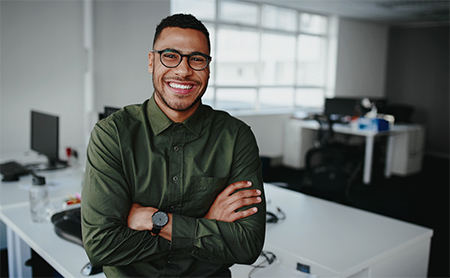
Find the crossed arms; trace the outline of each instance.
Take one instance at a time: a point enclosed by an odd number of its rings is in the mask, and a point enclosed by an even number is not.
[[[239,211],[238,210],[246,206],[250,206],[261,202],[261,191],[257,189],[249,189],[236,192],[236,190],[243,189],[250,187],[252,183],[248,181],[241,181],[230,185],[218,195],[213,204],[204,218],[207,219],[229,222],[235,222],[235,221],[249,216],[256,213],[258,209],[254,207]],[[152,230],[153,226],[151,220],[151,216],[159,209],[151,207],[144,207],[134,202],[127,219],[127,224],[129,228],[140,231],[147,230]],[[169,213],[169,221],[167,225],[161,229],[161,231],[159,235],[167,240],[171,241],[172,237],[172,214]]]

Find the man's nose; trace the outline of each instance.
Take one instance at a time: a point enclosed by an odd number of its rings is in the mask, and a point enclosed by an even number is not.
[[[190,58],[185,56],[181,58],[181,60],[180,64],[176,67],[174,68],[174,72],[179,75],[184,76],[188,76],[192,74],[193,73],[193,69],[189,66],[188,59]]]

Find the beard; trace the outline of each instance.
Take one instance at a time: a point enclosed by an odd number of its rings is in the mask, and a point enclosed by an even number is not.
[[[159,90],[157,89],[155,85],[155,81],[153,79],[154,88],[154,92],[163,102],[167,107],[175,111],[181,112],[189,110],[191,108],[199,102],[200,102],[202,97],[205,93],[206,89],[197,96],[191,103],[183,101],[183,98],[186,98],[190,96],[176,96],[178,100],[174,100],[170,101],[166,96],[166,94],[163,89]],[[164,85],[165,81],[163,78],[163,83]],[[198,84],[198,81],[194,83]],[[178,81],[182,81],[184,80],[180,80]]]
[[[155,92],[167,107],[173,110],[181,112],[186,111],[193,107],[194,105],[200,101],[202,96],[203,96],[203,93],[198,96],[192,103],[184,103],[180,101],[167,101],[164,94],[163,94],[156,89],[155,88]],[[184,97],[178,97],[180,100]]]

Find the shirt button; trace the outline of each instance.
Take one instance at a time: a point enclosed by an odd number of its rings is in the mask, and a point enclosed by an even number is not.
[[[180,179],[176,176],[174,176],[173,179],[174,182],[176,182]]]
[[[175,146],[174,149],[177,153],[179,151],[179,147],[177,146]]]

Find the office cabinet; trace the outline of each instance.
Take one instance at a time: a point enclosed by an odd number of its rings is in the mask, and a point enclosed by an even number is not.
[[[295,120],[288,120],[285,124],[284,134],[283,157],[282,161],[285,166],[287,166],[298,169],[303,169],[305,166],[305,160],[306,154],[308,150],[314,147],[314,141],[317,137],[317,130],[311,129],[303,128],[304,125],[303,121]]]
[[[424,152],[425,132],[425,128],[420,125],[408,125],[408,129],[398,133],[395,135],[394,140],[392,164],[392,174],[404,176],[416,173],[421,171]],[[400,127],[395,127],[402,129],[401,125]]]

